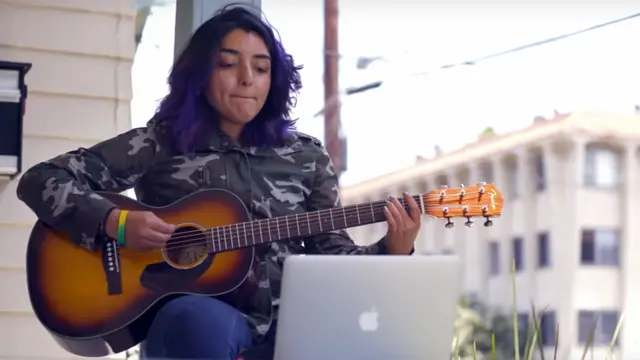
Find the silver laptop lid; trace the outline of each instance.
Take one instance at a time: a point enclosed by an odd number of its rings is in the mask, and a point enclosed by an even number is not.
[[[461,294],[462,276],[461,262],[457,256],[321,256],[289,256],[285,262],[275,355],[275,360],[290,360],[421,359],[446,359],[450,358],[457,301]]]

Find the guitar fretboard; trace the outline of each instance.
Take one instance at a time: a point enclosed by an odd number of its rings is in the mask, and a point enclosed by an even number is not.
[[[207,245],[209,252],[222,252],[290,238],[311,236],[334,230],[343,229],[385,221],[384,208],[386,201],[379,201],[363,204],[353,205],[292,215],[252,221],[217,227],[209,229]],[[408,207],[403,198],[397,198],[407,211]],[[421,195],[412,196],[419,205]]]

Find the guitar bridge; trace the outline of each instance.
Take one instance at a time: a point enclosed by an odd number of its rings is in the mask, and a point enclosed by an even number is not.
[[[102,259],[102,263],[106,278],[108,295],[118,295],[122,293],[122,284],[120,268],[120,261],[119,252],[116,241],[110,239],[106,239],[103,243]]]

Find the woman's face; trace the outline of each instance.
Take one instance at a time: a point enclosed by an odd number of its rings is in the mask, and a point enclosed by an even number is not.
[[[223,40],[220,49],[215,65],[215,69],[209,82],[207,96],[210,103],[217,111],[221,119],[221,128],[231,136],[238,137],[244,125],[251,121],[264,106],[271,84],[271,63],[268,50],[263,40],[257,34],[240,29],[236,29],[227,34]]]

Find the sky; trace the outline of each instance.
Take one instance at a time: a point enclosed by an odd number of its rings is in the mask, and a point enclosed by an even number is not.
[[[348,169],[341,179],[341,185],[350,185],[412,165],[417,155],[432,156],[436,145],[447,151],[473,141],[489,125],[500,133],[527,127],[536,115],[551,115],[554,110],[575,112],[595,110],[616,113],[633,113],[635,104],[640,104],[640,48],[637,36],[640,32],[640,18],[469,66],[437,71],[441,65],[461,62],[588,27],[640,12],[640,6],[613,2],[608,5],[539,5],[519,6],[494,4],[474,7],[457,1],[442,2],[397,0],[392,7],[365,0],[342,0],[340,8],[340,85],[342,89],[382,80],[381,88],[342,98],[341,115],[343,131],[348,137]],[[262,0],[262,7],[268,20],[279,32],[285,47],[304,68],[301,73],[303,85],[293,117],[299,117],[298,129],[323,140],[323,117],[312,118],[323,107],[323,1]],[[154,8],[145,28],[133,67],[132,126],[143,126],[154,113],[158,102],[167,92],[166,78],[172,64],[175,4]],[[383,59],[362,70],[356,69],[356,60],[362,56],[378,56]]]

